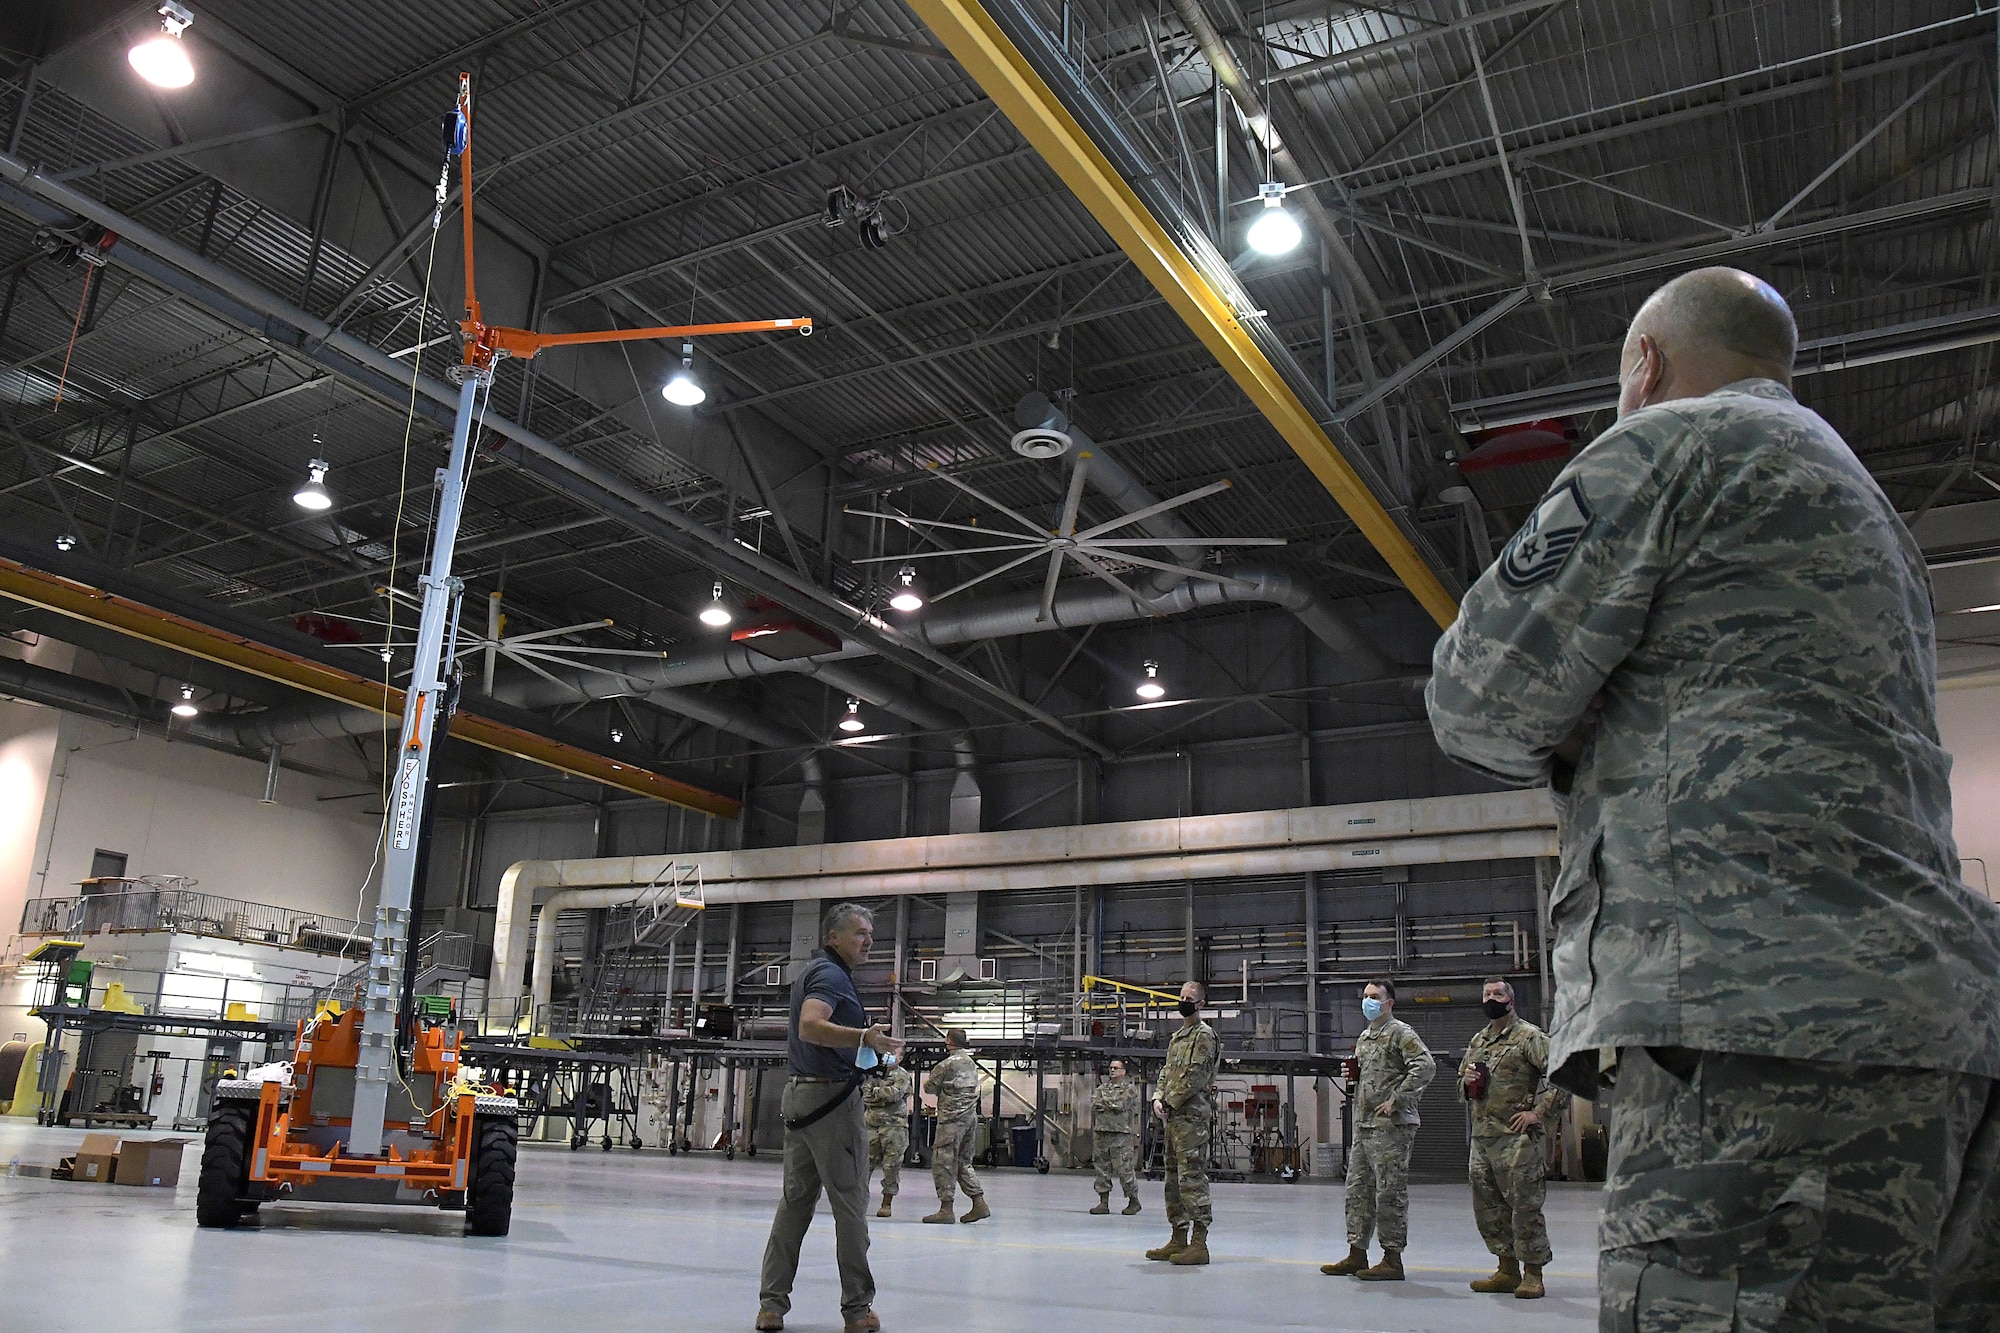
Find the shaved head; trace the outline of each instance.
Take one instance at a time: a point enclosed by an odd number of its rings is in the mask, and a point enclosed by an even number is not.
[[[1642,304],[1629,329],[1622,355],[1620,415],[1668,399],[1701,396],[1742,378],[1768,378],[1789,385],[1797,344],[1797,326],[1788,305],[1774,288],[1749,273],[1723,266],[1690,271],[1659,288]]]

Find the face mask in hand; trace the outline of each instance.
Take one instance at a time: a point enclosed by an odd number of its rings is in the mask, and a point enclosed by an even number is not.
[[[1178,1003],[1179,1012],[1186,1017],[1194,1017],[1198,1012],[1199,1005],[1191,999],[1183,998]]]
[[[877,1065],[879,1057],[874,1049],[864,1044],[857,1049],[855,1056],[855,1064],[857,1069],[862,1070],[872,1069]]]
[[[1485,1014],[1490,1020],[1498,1020],[1505,1016],[1510,1010],[1511,1006],[1508,1002],[1489,999],[1484,1001],[1482,1007]]]
[[[1380,1001],[1372,997],[1362,999],[1361,1005],[1364,1016],[1368,1021],[1372,1022],[1379,1018],[1384,1010]]]

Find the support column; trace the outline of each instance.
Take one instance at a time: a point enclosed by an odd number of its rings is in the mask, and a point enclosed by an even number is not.
[[[891,1035],[901,1039],[904,1033],[904,1020],[902,993],[905,970],[908,965],[908,935],[910,898],[900,894],[896,899],[895,937],[890,1024]]]
[[[1184,881],[1183,909],[1184,913],[1184,957],[1183,980],[1201,980],[1205,985],[1208,979],[1195,977],[1196,955],[1195,890],[1193,880]]]
[[[1552,1024],[1553,1008],[1548,930],[1549,918],[1549,896],[1554,881],[1552,858],[1538,857],[1534,860],[1538,971],[1541,994],[1539,1002],[1541,1026],[1546,1030]]]
[[[1320,1051],[1321,1006],[1319,988],[1319,888],[1316,874],[1309,872],[1304,876],[1304,902],[1307,1027],[1308,1050],[1316,1054]]]
[[[734,1005],[739,963],[739,949],[742,903],[731,903],[730,910],[726,971],[723,1004]]]

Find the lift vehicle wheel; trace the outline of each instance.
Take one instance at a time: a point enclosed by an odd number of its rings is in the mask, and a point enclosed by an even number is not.
[[[678,1142],[670,1139],[668,1146],[669,1156],[677,1156],[680,1150]]]
[[[518,1129],[513,1116],[476,1117],[473,1124],[472,1169],[466,1204],[466,1234],[476,1236],[505,1236],[510,1228],[517,1155]]]
[[[570,1150],[574,1152],[580,1149],[587,1141],[587,1135],[577,1134],[572,1137],[570,1145]]]
[[[207,1121],[197,1193],[196,1214],[198,1225],[205,1228],[232,1228],[256,1212],[257,1204],[242,1197],[249,1192],[249,1147],[257,1112],[256,1104],[221,1101],[215,1104]]]

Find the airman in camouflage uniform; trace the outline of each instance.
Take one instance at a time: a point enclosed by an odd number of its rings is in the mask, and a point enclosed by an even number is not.
[[[882,1195],[877,1217],[891,1217],[893,1200],[899,1189],[900,1169],[909,1139],[908,1103],[914,1088],[914,1076],[899,1064],[878,1076],[871,1077],[863,1084],[864,1115],[868,1144],[868,1166],[871,1174],[878,1166],[882,1171]]]
[[[1796,330],[1782,297],[1747,273],[1711,268],[1677,278],[1644,304],[1625,340],[1619,421],[1569,463],[1437,645],[1428,702],[1440,746],[1484,774],[1556,789],[1564,863],[1550,898],[1556,995],[1550,1057],[1557,1082],[1608,1104],[1612,1139],[1598,1272],[1605,1328],[1994,1329],[2000,1314],[2000,908],[1962,884],[1950,829],[1949,762],[1936,733],[1934,628],[1924,558],[1890,502],[1840,436],[1789,392]]]
[[[1201,983],[1190,981],[1181,988],[1179,1005],[1184,1024],[1171,1037],[1154,1105],[1155,1115],[1165,1123],[1165,1202],[1172,1235],[1167,1244],[1148,1250],[1145,1257],[1184,1266],[1205,1265],[1210,1261],[1206,1241],[1212,1213],[1208,1165],[1215,1114],[1213,1095],[1219,1064],[1219,1040],[1198,1013],[1207,993]]]
[[[939,1211],[922,1219],[928,1223],[974,1222],[991,1216],[982,1187],[971,1167],[980,1108],[980,1072],[966,1044],[965,1030],[953,1027],[946,1033],[947,1055],[925,1078],[924,1091],[936,1096],[936,1117],[932,1153],[932,1171],[940,1202]],[[963,1218],[954,1215],[954,1189],[962,1189],[972,1204]]]
[[[1099,1202],[1090,1212],[1097,1215],[1109,1214],[1109,1200],[1114,1180],[1122,1186],[1127,1200],[1123,1215],[1134,1215],[1141,1211],[1137,1187],[1138,1137],[1141,1090],[1127,1075],[1126,1065],[1121,1059],[1110,1062],[1109,1077],[1094,1090],[1092,1098],[1092,1156]]]
[[[1349,1256],[1320,1270],[1327,1275],[1352,1275],[1364,1281],[1403,1281],[1402,1253],[1407,1243],[1409,1160],[1421,1119],[1416,1104],[1436,1073],[1436,1061],[1414,1029],[1393,1017],[1395,990],[1393,980],[1381,978],[1364,987],[1362,1006],[1370,1024],[1355,1041],[1359,1077],[1353,1097],[1354,1140],[1349,1146],[1345,1199]],[[1384,1258],[1371,1267],[1366,1259],[1370,1235],[1379,1232]]]
[[[1469,1170],[1476,1225],[1498,1263],[1495,1274],[1470,1284],[1474,1291],[1510,1293],[1523,1300],[1545,1295],[1542,1268],[1552,1257],[1543,1210],[1545,1194],[1544,1131],[1567,1105],[1568,1094],[1556,1086],[1544,1086],[1548,1065],[1549,1041],[1540,1029],[1516,1015],[1512,985],[1494,977],[1484,984],[1482,1003],[1490,1022],[1473,1036],[1460,1069],[1460,1089],[1471,1106],[1472,1136]]]

